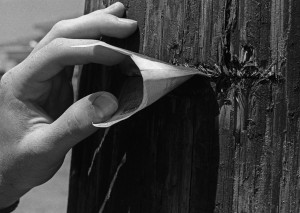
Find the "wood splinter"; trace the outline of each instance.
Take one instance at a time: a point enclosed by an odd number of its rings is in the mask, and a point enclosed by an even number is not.
[[[120,169],[126,162],[126,153],[125,153],[119,165],[118,166],[116,171],[111,182],[107,193],[103,202],[99,211],[99,213],[103,213],[105,206],[109,199],[111,194],[111,192],[115,183],[117,177]]]
[[[95,159],[101,148],[106,137],[108,133],[110,128],[106,128],[108,129],[105,129],[105,131],[100,143],[96,150],[95,149],[93,157],[91,163],[91,164],[88,170],[88,176],[89,176],[93,167]]]

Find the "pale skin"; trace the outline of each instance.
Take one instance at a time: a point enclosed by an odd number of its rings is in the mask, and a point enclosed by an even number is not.
[[[61,21],[57,23],[35,48],[30,55],[20,64],[3,75],[0,85],[0,203],[0,209],[10,206],[31,189],[49,180],[59,169],[67,152],[76,144],[97,130],[92,124],[102,122],[108,119],[118,109],[118,102],[112,94],[100,91],[83,98],[73,104],[71,81],[72,73],[63,70],[65,66],[92,63],[97,63],[107,65],[112,65],[120,63],[125,56],[102,47],[96,47],[82,48],[73,46],[96,43],[98,38],[102,35],[119,38],[124,38],[136,31],[137,21],[121,18],[126,8],[120,3],[115,3],[109,7],[75,19]]]

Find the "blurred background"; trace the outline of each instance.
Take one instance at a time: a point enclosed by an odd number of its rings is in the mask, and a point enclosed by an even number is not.
[[[0,75],[12,68],[25,59],[35,46],[53,26],[59,20],[77,17],[83,14],[84,6],[84,0],[0,0]],[[33,189],[20,200],[20,204],[15,213],[57,213],[66,212],[67,204],[69,170],[71,153],[68,153],[64,163],[58,172],[49,182]]]

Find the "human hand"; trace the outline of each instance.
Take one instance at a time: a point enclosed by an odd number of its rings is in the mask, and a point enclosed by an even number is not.
[[[11,205],[32,188],[45,182],[51,178],[60,167],[66,154],[75,144],[96,131],[92,124],[102,122],[109,118],[117,109],[118,105],[116,98],[111,94],[104,92],[94,93],[80,100],[73,104],[71,81],[72,73],[62,72],[63,68],[69,65],[92,63],[98,63],[106,65],[113,65],[121,62],[124,56],[101,46],[87,48],[73,47],[76,46],[96,43],[100,35],[121,38],[127,37],[135,31],[137,27],[136,21],[121,18],[125,10],[124,6],[120,3],[115,3],[109,7],[78,18],[59,22],[52,29],[36,47],[27,59],[17,66],[3,75],[0,86],[0,209]]]

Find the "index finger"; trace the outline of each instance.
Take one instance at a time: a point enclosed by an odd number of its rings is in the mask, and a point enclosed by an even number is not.
[[[29,57],[13,69],[6,73],[6,79],[8,75],[12,85],[11,89],[15,97],[23,100],[34,101],[42,94],[45,88],[45,82],[52,78],[62,71],[64,67],[81,64],[96,63],[112,66],[119,63],[127,56],[122,53],[117,52],[102,45],[92,45],[100,42],[96,40],[92,40],[68,39],[60,38],[56,39],[36,53]]]
[[[125,11],[125,8],[123,4],[119,2],[117,2],[104,9],[98,10],[86,15],[81,16],[73,19],[63,20],[55,24],[50,31],[37,45],[34,49],[31,54],[33,54],[48,44],[52,41],[57,38],[61,38],[84,39],[95,39],[100,38],[101,34],[103,34],[103,19],[105,20],[107,19],[107,15],[110,16],[122,17]],[[132,20],[133,24],[135,22]]]

